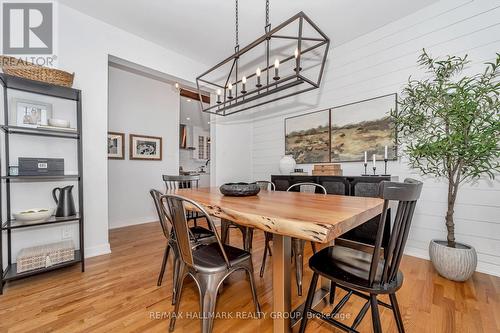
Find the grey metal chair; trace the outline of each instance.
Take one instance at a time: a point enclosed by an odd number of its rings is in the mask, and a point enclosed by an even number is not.
[[[200,176],[198,175],[163,175],[162,177],[166,187],[166,193],[173,190],[179,189],[194,188],[198,188],[199,184]],[[192,220],[197,227],[197,221],[200,217],[198,212],[188,212],[188,220]]]
[[[320,319],[347,332],[359,332],[355,329],[361,322],[369,309],[371,307],[373,331],[377,333],[382,332],[378,306],[380,305],[393,310],[399,333],[405,332],[395,292],[401,288],[403,281],[403,275],[399,268],[409,231],[416,204],[422,189],[422,183],[412,179],[406,179],[404,183],[384,181],[380,183],[380,196],[384,201],[383,211],[381,215],[374,245],[361,243],[355,248],[338,244],[323,249],[310,258],[309,266],[314,271],[303,312],[300,332],[304,332],[311,315]],[[312,309],[312,304],[319,275],[331,280],[331,294],[334,295],[337,286],[348,293],[339,301],[330,314],[325,314]],[[334,319],[352,295],[364,298],[366,302],[354,320],[351,327]],[[386,247],[382,247],[385,225],[385,221],[390,201],[399,201],[394,223],[390,232],[389,241]],[[381,294],[389,295],[390,304],[380,301],[376,297]]]
[[[184,197],[166,194],[160,198],[168,210],[172,220],[174,233],[177,243],[181,260],[180,275],[178,282],[174,313],[171,319],[169,330],[173,331],[175,327],[175,322],[178,315],[183,282],[188,275],[193,278],[199,290],[202,319],[201,323],[202,333],[212,332],[215,307],[219,288],[225,279],[237,270],[245,270],[249,276],[250,285],[257,315],[260,316],[260,306],[258,302],[253,273],[251,253],[247,251],[223,244],[215,228],[213,221],[201,205]],[[189,204],[205,215],[208,223],[215,232],[216,243],[202,244],[195,247],[191,246],[189,234],[189,229],[186,216],[185,203]]]
[[[163,194],[159,191],[152,189],[150,191],[159,219],[162,230],[167,242],[164,252],[162,263],[157,283],[157,286],[161,286],[166,267],[170,251],[171,249],[173,253],[173,289],[172,304],[175,303],[176,288],[179,275],[179,252],[176,240],[173,233],[172,224],[170,216],[166,210],[162,209],[162,205],[160,199]],[[190,239],[193,246],[196,246],[202,243],[205,244],[216,242],[214,232],[205,228],[199,226],[189,227]]]

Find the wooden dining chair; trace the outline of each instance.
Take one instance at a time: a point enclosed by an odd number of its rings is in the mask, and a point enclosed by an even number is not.
[[[304,332],[311,315],[320,319],[347,332],[358,332],[356,329],[366,314],[369,308],[371,308],[373,331],[377,333],[382,332],[378,305],[385,306],[393,311],[399,333],[404,332],[404,327],[397,301],[396,294],[403,284],[403,275],[399,268],[408,235],[416,204],[422,189],[422,183],[412,179],[406,179],[404,183],[384,181],[380,183],[380,196],[384,201],[383,209],[377,231],[375,245],[361,244],[355,248],[344,246],[340,243],[323,249],[310,258],[309,265],[314,272],[303,311],[300,332]],[[325,314],[312,309],[312,304],[319,275],[331,281],[331,292],[333,296],[337,287],[344,290],[348,293],[339,301],[330,314]],[[367,300],[350,327],[334,319],[353,294]],[[394,222],[387,247],[382,247],[386,217],[390,201],[397,201],[398,205]],[[377,295],[389,295],[391,305],[378,300]]]
[[[200,175],[163,175],[162,177],[166,188],[166,192],[179,189],[195,188],[199,188]],[[188,217],[187,215],[188,220],[192,220],[195,226],[197,225],[197,221],[200,217],[198,212],[188,212]]]
[[[173,331],[175,327],[175,322],[179,312],[179,306],[183,282],[188,275],[194,279],[199,291],[202,318],[200,330],[204,333],[212,332],[215,307],[219,289],[225,279],[237,270],[244,270],[248,275],[257,317],[260,317],[260,308],[257,297],[253,272],[251,253],[247,251],[223,244],[215,228],[213,221],[201,205],[196,202],[180,196],[167,194],[162,197],[171,216],[175,238],[178,246],[180,259],[180,277],[178,281],[174,313],[170,322],[169,330]],[[189,229],[186,216],[185,203],[200,211],[206,218],[208,223],[214,231],[216,242],[208,244],[201,244],[192,248],[189,233]]]
[[[175,303],[176,288],[179,275],[179,252],[176,240],[173,233],[172,224],[169,212],[164,209],[161,200],[162,192],[152,189],[150,191],[163,233],[167,241],[165,248],[161,267],[157,283],[157,286],[161,286],[166,267],[170,251],[171,249],[173,253],[173,289],[172,304]],[[199,226],[189,227],[190,239],[192,246],[196,246],[200,244],[208,244],[216,241],[214,232],[205,228]]]

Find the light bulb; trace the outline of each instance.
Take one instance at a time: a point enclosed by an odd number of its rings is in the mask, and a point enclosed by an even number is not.
[[[274,66],[276,69],[279,68],[280,63],[278,59],[276,58],[274,65]]]
[[[219,97],[221,94],[221,90],[219,89],[217,89],[217,92],[216,92]]]
[[[175,83],[175,88],[178,89],[179,89],[179,84],[177,83]]]
[[[299,53],[298,48],[297,47],[294,52],[294,55],[297,60]]]
[[[261,70],[259,66],[256,71],[256,74],[259,78],[261,75]]]
[[[232,83],[229,83],[227,87],[229,90],[232,90]]]
[[[246,76],[243,76],[242,79],[242,84],[246,84],[247,81]]]

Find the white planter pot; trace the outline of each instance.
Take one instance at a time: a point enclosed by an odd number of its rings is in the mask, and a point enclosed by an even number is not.
[[[457,242],[455,248],[448,247],[446,241],[438,240],[431,240],[429,247],[429,253],[432,263],[439,274],[448,279],[454,281],[465,281],[469,279],[477,268],[477,255],[475,249],[471,246]]]
[[[292,155],[286,155],[284,156],[283,156],[279,163],[279,166],[281,174],[288,175],[295,170],[296,165],[296,161],[294,159]]]

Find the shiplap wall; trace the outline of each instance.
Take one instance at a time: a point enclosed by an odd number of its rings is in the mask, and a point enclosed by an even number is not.
[[[285,105],[275,105],[253,114],[251,134],[253,139],[251,152],[247,155],[252,156],[252,179],[269,179],[271,174],[279,174],[278,163],[284,152],[284,119],[289,116],[395,92],[399,92],[410,75],[417,78],[425,75],[416,66],[416,59],[424,46],[434,57],[452,54],[462,55],[468,53],[472,62],[466,71],[473,73],[483,69],[483,63],[494,59],[496,52],[500,52],[500,1],[477,0],[473,1],[441,1],[348,43],[339,46],[335,46],[335,36],[330,36],[333,44],[321,88],[288,101]],[[494,181],[481,180],[474,184],[467,184],[462,187],[457,200],[455,213],[457,240],[470,244],[477,249],[479,261],[478,270],[500,276],[500,183],[498,179]],[[433,238],[442,239],[446,237],[444,219],[446,210],[447,190],[445,182],[429,178],[423,178],[409,170],[404,160],[390,163],[389,171],[403,179],[409,176],[425,180],[425,186],[415,216],[407,247],[407,254],[428,258],[428,243]],[[362,163],[343,163],[344,174],[354,175],[362,173]],[[311,165],[303,165],[303,169],[310,170]]]

